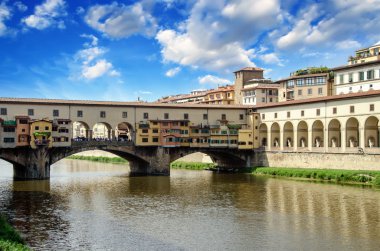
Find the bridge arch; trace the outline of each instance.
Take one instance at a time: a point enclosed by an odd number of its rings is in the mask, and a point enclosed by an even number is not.
[[[73,130],[72,128],[73,135],[73,139],[88,139],[92,137],[90,128],[88,124],[86,122],[82,121],[74,121],[72,125],[73,125]]]
[[[365,121],[364,129],[365,131],[365,147],[369,147],[370,148],[375,147],[379,147],[380,128],[379,124],[379,120],[378,118],[374,116],[369,116]]]
[[[313,147],[323,147],[324,145],[324,126],[322,121],[320,120],[316,120],[312,125],[312,143]]]
[[[288,147],[289,148],[293,147],[294,143],[294,128],[293,124],[289,121],[287,121],[284,125],[283,133],[283,137],[284,147]]]
[[[298,134],[297,135],[297,146],[301,148],[306,148],[308,145],[308,126],[306,122],[305,121],[301,121],[298,123],[297,130]]]
[[[134,138],[134,131],[133,127],[130,123],[126,122],[121,122],[115,126],[115,136],[117,140],[124,141],[132,141]]]
[[[279,148],[280,146],[280,127],[278,123],[276,122],[274,122],[271,126],[271,138],[272,142],[271,143],[274,148]]]
[[[359,122],[357,118],[353,117],[352,117],[348,119],[346,123],[346,140],[345,138],[346,143],[346,147],[351,147],[349,148],[358,147],[359,145]]]
[[[329,122],[328,127],[328,147],[332,147],[333,148],[337,147],[341,147],[341,140],[342,142],[341,135],[341,124],[339,120],[337,119],[333,119]]]
[[[259,138],[260,146],[265,147],[268,145],[267,138],[268,140],[268,128],[266,124],[267,123],[262,123],[259,127]]]
[[[98,140],[112,140],[114,132],[111,125],[109,123],[105,122],[97,122],[92,128],[92,138]]]

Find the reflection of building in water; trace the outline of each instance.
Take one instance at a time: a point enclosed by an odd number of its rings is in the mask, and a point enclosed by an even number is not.
[[[265,198],[266,197],[267,226],[280,231],[284,231],[295,238],[306,238],[312,240],[316,238],[321,241],[326,240],[326,243],[333,243],[338,241],[342,247],[359,248],[363,250],[375,250],[374,241],[380,233],[380,210],[378,206],[380,203],[380,198],[375,191],[367,191],[364,195],[362,190],[357,188],[343,187],[332,185],[305,183],[282,180],[269,179],[266,184]],[[358,246],[349,246],[353,244]],[[368,224],[370,222],[375,224]]]

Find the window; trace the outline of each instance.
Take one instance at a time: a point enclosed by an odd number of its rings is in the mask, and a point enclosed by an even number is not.
[[[158,138],[157,137],[153,137],[152,140],[152,142],[157,143],[158,142]]]
[[[302,90],[298,90],[298,96],[302,96]]]
[[[299,86],[303,86],[304,84],[304,79],[297,79],[296,81],[296,85]]]
[[[324,84],[326,81],[326,77],[317,77],[316,79],[316,83],[319,84]]]
[[[316,109],[316,115],[319,116],[320,116],[320,109]]]
[[[287,114],[287,118],[290,118],[290,111],[288,111]]]
[[[337,108],[335,106],[333,109],[333,114],[337,114]]]
[[[349,81],[350,83],[353,82],[353,73],[349,73]]]
[[[264,96],[262,99],[262,103],[263,101],[265,104],[265,100],[266,100]]]
[[[301,117],[305,116],[304,115],[304,110],[301,110]]]
[[[273,102],[273,99],[271,98],[270,97],[269,102]]]
[[[277,113],[274,113],[274,118],[277,118]]]
[[[15,141],[15,139],[13,138],[4,138],[4,143],[14,143]]]
[[[364,72],[359,72],[359,79],[360,81],[364,81]]]
[[[158,129],[154,129],[153,128],[152,133],[158,133]]]
[[[244,118],[244,114],[240,114],[239,117],[240,120],[243,120]]]
[[[77,113],[77,117],[83,117],[83,111],[82,110],[78,110]]]
[[[169,113],[164,113],[164,119],[169,119]]]
[[[189,119],[189,114],[188,113],[184,113],[184,119],[187,120]]]
[[[370,104],[370,111],[374,111],[375,109],[374,108],[374,104]]]
[[[19,122],[19,124],[28,124],[28,120],[24,119],[20,119]]]
[[[286,86],[289,87],[293,87],[294,85],[294,80],[291,80],[287,81],[287,82]],[[263,90],[264,92],[264,89]]]
[[[318,88],[318,94],[321,95],[323,94],[323,88]]]
[[[262,114],[262,118],[264,121],[265,117],[265,114]]]
[[[367,80],[370,80],[374,78],[374,70],[371,70],[367,71]]]
[[[310,87],[308,90],[308,95],[312,95],[312,89]]]
[[[148,129],[142,129],[142,133],[148,133]]]
[[[0,115],[7,115],[7,108],[1,108],[0,111]]]
[[[28,116],[34,116],[34,109],[28,109]]]
[[[144,119],[148,119],[149,118],[149,114],[148,113],[144,113],[143,116]]]
[[[122,112],[122,118],[127,118],[128,117],[128,113],[126,112]]]
[[[341,74],[339,76],[339,83],[342,84],[344,83],[344,76],[345,75]]]
[[[350,113],[354,113],[355,111],[355,107],[354,106],[350,106]]]
[[[4,127],[3,130],[5,132],[15,132],[15,127]]]
[[[53,110],[53,117],[58,117],[59,115],[59,110]]]
[[[101,118],[105,118],[106,116],[106,112],[104,111],[100,111],[100,116]]]
[[[226,120],[226,114],[222,114],[221,116],[221,120]]]
[[[45,131],[48,131],[49,129],[49,127],[47,126],[45,126]]]
[[[306,82],[305,80],[306,84],[307,85],[313,85],[314,83],[314,79],[312,78],[306,78]]]
[[[203,114],[203,120],[207,120],[208,118],[208,114]]]
[[[148,142],[148,138],[142,138],[142,142],[147,143]]]

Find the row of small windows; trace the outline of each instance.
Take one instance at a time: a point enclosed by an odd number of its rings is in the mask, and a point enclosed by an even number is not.
[[[355,73],[344,74],[340,74],[339,77],[339,84],[349,83],[354,82],[368,80],[371,80],[375,78],[375,70],[369,70],[367,71],[363,71]],[[355,81],[354,77],[355,75],[359,77]],[[378,74],[378,78],[380,78],[380,70],[378,70],[379,76]],[[348,76],[348,78],[346,80],[344,76]]]
[[[375,111],[375,107],[374,104],[370,104],[369,107],[369,111]],[[355,113],[355,106],[351,106],[349,107],[350,113]],[[321,115],[321,111],[320,109],[316,109],[316,113],[315,114],[316,116],[320,116]],[[332,113],[335,114],[337,114],[337,107],[333,107],[332,109]],[[291,112],[289,111],[287,111],[287,118],[290,118],[291,116]],[[305,113],[305,111],[303,110],[301,110],[301,117],[304,117]],[[276,119],[278,116],[278,112],[274,113],[274,118]],[[264,112],[261,116],[263,120],[265,119],[265,115]]]
[[[322,85],[326,83],[326,77],[322,76],[318,77],[306,78],[302,78],[294,80],[288,80],[286,83],[286,87],[294,87],[295,83],[297,87],[303,86],[318,85]]]
[[[278,91],[276,90],[269,90],[263,89],[262,88],[261,93],[265,94],[266,92],[269,95],[278,95]],[[250,90],[252,91],[243,91],[243,96],[247,97],[248,96],[254,96],[256,95],[256,91],[254,90]]]

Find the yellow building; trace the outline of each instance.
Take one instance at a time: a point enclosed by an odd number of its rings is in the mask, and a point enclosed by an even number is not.
[[[348,65],[352,65],[369,62],[376,61],[380,60],[380,42],[378,42],[378,43],[368,48],[361,49],[356,51],[355,56],[350,56],[348,60]]]
[[[207,104],[217,104],[230,105],[234,104],[235,95],[234,90],[234,86],[230,85],[226,85],[228,86],[219,87],[216,89],[211,90],[207,91],[207,92],[204,99],[205,100],[200,103]]]
[[[40,119],[42,120],[37,120],[31,121],[30,126],[30,131],[31,139],[30,144],[33,149],[37,148],[39,146],[43,146],[52,147],[53,140],[52,139],[52,121],[51,121],[47,119]]]

